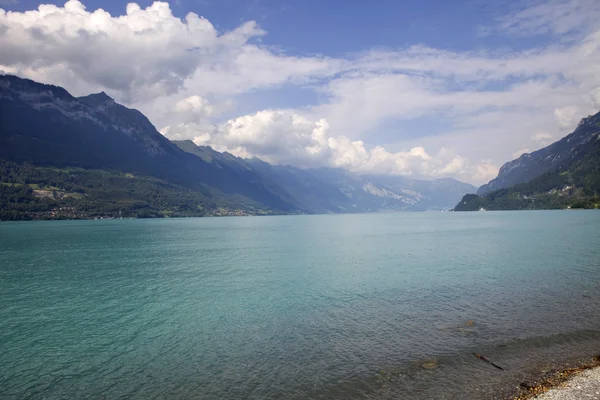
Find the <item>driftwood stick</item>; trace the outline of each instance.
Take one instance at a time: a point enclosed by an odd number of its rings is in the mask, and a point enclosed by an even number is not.
[[[486,358],[476,353],[473,353],[476,357],[480,359],[489,363],[496,368],[501,370],[505,370],[503,368],[492,362]]]

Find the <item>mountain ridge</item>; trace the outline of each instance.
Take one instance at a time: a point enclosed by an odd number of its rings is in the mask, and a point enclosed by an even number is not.
[[[481,196],[485,195],[493,191],[505,188],[531,180],[548,171],[560,165],[575,160],[582,155],[578,150],[596,137],[597,133],[595,129],[600,122],[600,112],[582,119],[575,130],[570,134],[547,146],[531,153],[526,153],[515,159],[504,164],[500,169],[497,177],[480,187],[476,193]]]
[[[588,208],[598,208],[600,204],[600,142],[600,112],[585,118],[584,117],[573,132],[548,146],[530,154],[525,154],[515,160],[506,163],[500,171],[498,177],[481,187],[476,194],[466,194],[455,207],[456,211],[527,209]]]
[[[393,211],[410,211],[451,208],[464,192],[476,189],[471,185],[449,178],[431,181],[423,181],[393,176],[357,175],[345,170],[330,168],[301,169],[291,166],[270,165],[259,159],[241,159],[229,153],[220,153],[207,146],[197,146],[191,141],[171,141],[159,133],[149,119],[140,112],[117,103],[105,91],[75,98],[63,88],[9,75],[0,75],[0,158],[5,172],[0,178],[0,197],[5,194],[5,203],[14,210],[19,209],[12,201],[22,197],[36,216],[67,204],[73,210],[85,203],[87,212],[76,215],[100,215],[102,211],[114,215],[117,210],[133,215],[161,216],[237,215],[275,213],[323,213]],[[182,203],[177,200],[178,193],[188,200]],[[115,194],[116,199],[109,199],[108,192]],[[169,202],[155,200],[168,197]]]
[[[235,163],[238,167],[261,172],[265,184],[281,188],[287,193],[287,198],[299,200],[299,208],[307,208],[314,212],[345,212],[404,211],[416,211],[449,209],[448,204],[452,203],[452,199],[460,199],[462,194],[474,189],[473,185],[461,182],[453,178],[445,178],[429,181],[412,179],[407,177],[387,175],[359,175],[343,169],[326,167],[303,169],[288,165],[271,165],[257,158],[242,159],[227,153],[219,153],[206,146],[197,146],[191,141],[173,141],[181,148],[206,159],[210,159],[218,163]],[[452,197],[448,198],[448,192]]]
[[[214,195],[237,195],[247,198],[249,203],[259,203],[281,211],[293,211],[295,207],[252,181],[241,180],[234,171],[227,168],[215,169],[208,163],[183,151],[158,132],[149,120],[141,112],[126,107],[112,101],[98,102],[97,98],[86,96],[77,99],[61,88],[11,76],[0,76],[0,103],[3,117],[0,123],[0,158],[19,163],[28,162],[38,165],[61,167],[77,167],[91,169],[105,169],[150,176],[172,182],[194,190],[206,190],[209,186],[219,193]]]

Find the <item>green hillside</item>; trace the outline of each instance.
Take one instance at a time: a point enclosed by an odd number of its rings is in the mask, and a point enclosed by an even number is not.
[[[273,213],[268,208],[242,197],[226,196],[211,189],[195,190],[152,177],[114,171],[68,168],[41,167],[0,160],[0,220],[41,219],[63,219],[171,217],[197,216],[265,214]]]
[[[492,192],[482,197],[473,194],[465,195],[459,204],[455,207],[455,211],[476,211],[482,208],[488,210],[556,209],[575,208],[595,209],[600,208],[600,140],[594,137],[585,150],[585,155],[575,161],[560,165],[553,170],[526,182]]]

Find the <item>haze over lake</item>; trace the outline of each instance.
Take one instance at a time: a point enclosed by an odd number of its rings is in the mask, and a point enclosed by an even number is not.
[[[409,213],[141,220],[28,222],[0,223],[0,366],[0,398],[60,398],[299,399],[486,398],[532,369],[589,353],[600,346],[600,246],[600,213],[593,211],[541,211],[537,212],[467,213]],[[506,369],[502,372],[472,356],[475,351]]]

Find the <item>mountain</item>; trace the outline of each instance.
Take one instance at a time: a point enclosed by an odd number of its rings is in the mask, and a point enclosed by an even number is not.
[[[600,134],[600,113],[582,119],[574,132],[547,147],[530,154],[523,155],[518,159],[505,164],[499,173],[498,177],[480,188],[477,195],[473,194],[465,195],[455,208],[456,211],[470,211],[482,209],[493,210],[526,209],[587,208],[598,208],[600,204]]]
[[[463,194],[475,190],[474,186],[449,178],[429,181],[412,179],[400,176],[380,175],[357,175],[342,169],[324,168],[318,168],[310,171],[321,180],[335,187],[348,198],[348,210],[353,210],[361,212],[369,212],[386,210],[393,211],[419,211],[448,209],[453,200],[460,199]]]
[[[146,117],[140,112],[118,104],[104,93],[75,98],[62,88],[12,76],[0,76],[0,159],[20,163],[29,163],[42,166],[111,170],[154,177],[192,190],[201,191],[205,196],[218,202],[225,198],[232,208],[265,208],[283,212],[298,211],[295,207],[262,185],[260,177],[224,166],[218,167],[180,149],[159,133]]]
[[[473,186],[451,179],[425,181],[393,176],[359,175],[340,169],[330,168],[302,169],[291,166],[271,165],[258,159],[243,159],[186,141],[171,142],[158,132],[149,120],[140,112],[117,103],[104,92],[76,98],[62,88],[12,76],[0,75],[0,219],[39,218],[81,218],[129,216],[139,217],[313,213],[368,212],[391,210],[407,211],[451,208],[464,193],[475,190]]]
[[[347,196],[329,182],[323,180],[315,174],[313,170],[305,170],[291,166],[271,165],[257,158],[247,160],[248,164],[268,178],[273,184],[279,186],[298,202],[302,207],[310,210],[316,213],[334,213],[353,212],[350,206],[350,202]]]
[[[416,211],[449,209],[466,193],[476,190],[474,186],[449,178],[430,181],[417,180],[396,176],[360,175],[338,168],[326,168],[302,169],[290,166],[271,165],[256,158],[245,160],[226,153],[219,153],[206,146],[196,146],[192,141],[174,141],[180,148],[216,165],[227,165],[241,171],[252,171],[263,177],[261,183],[300,209],[306,212],[328,213],[345,212]]]
[[[371,175],[362,177],[367,180],[371,187],[382,188],[384,192],[391,192],[400,194],[402,202],[410,204],[409,209],[416,211],[433,210],[448,210],[448,204],[455,204],[454,200],[459,199],[466,193],[472,192],[475,188],[473,185],[450,178],[438,179],[430,181],[410,179],[402,176],[375,176]],[[382,192],[375,192],[376,195]]]
[[[575,131],[556,142],[546,147],[531,153],[521,155],[518,159],[506,163],[500,168],[498,176],[487,184],[481,186],[477,192],[478,195],[483,196],[493,191],[512,186],[521,183],[529,181],[549,171],[561,166],[567,165],[578,160],[584,156],[589,148],[588,144],[596,138],[598,134],[598,125],[600,121],[600,112],[598,114],[582,119]]]

